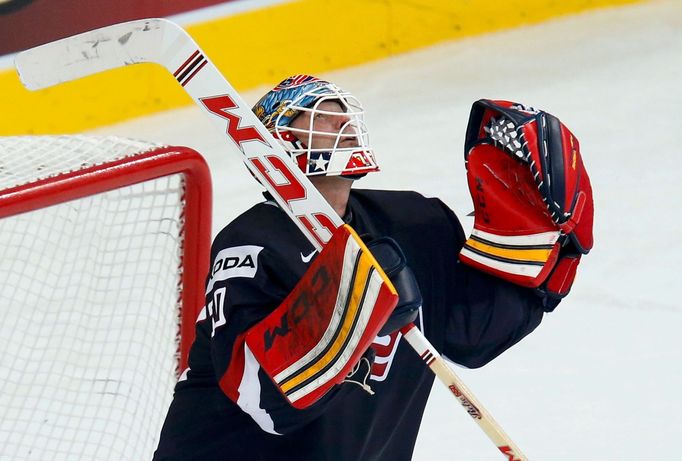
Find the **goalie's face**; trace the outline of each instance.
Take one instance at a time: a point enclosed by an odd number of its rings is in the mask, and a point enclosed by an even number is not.
[[[361,147],[361,137],[358,129],[352,123],[351,117],[347,115],[338,101],[325,101],[315,105],[313,110],[303,112],[291,122],[288,129],[298,138],[304,148],[308,148],[314,151],[321,150],[329,151],[339,147],[352,148]]]
[[[344,98],[337,94],[330,94],[318,99],[308,107],[295,107],[299,114],[285,127],[277,127],[282,136],[293,135],[297,141],[291,142],[289,152],[302,170],[309,176],[327,175],[358,176],[378,169],[371,150],[368,146],[367,131],[362,118],[363,111],[359,104],[349,98]]]

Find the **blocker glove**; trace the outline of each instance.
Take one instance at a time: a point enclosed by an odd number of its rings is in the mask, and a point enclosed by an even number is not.
[[[279,306],[236,338],[229,369],[221,379],[221,389],[235,402],[239,402],[242,383],[263,371],[291,406],[300,409],[307,408],[323,397],[336,385],[347,381],[349,376],[357,374],[358,363],[372,364],[366,354],[377,335],[389,333],[411,321],[416,317],[421,300],[415,281],[405,263],[405,258],[396,243],[389,239],[379,239],[373,242],[373,252],[349,225],[341,225],[296,285]]]
[[[462,262],[483,271],[520,285],[535,288],[545,298],[545,310],[551,311],[570,290],[581,256],[588,253],[593,245],[593,204],[591,184],[581,158],[578,140],[559,119],[550,114],[507,101],[483,100],[473,103],[466,135],[465,154],[468,184],[475,208],[474,228],[459,256]]]
[[[399,296],[399,300],[391,315],[379,332],[379,336],[387,335],[416,320],[422,301],[422,296],[416,279],[411,269],[406,263],[406,258],[398,243],[390,237],[383,237],[368,241],[367,246],[394,286]]]

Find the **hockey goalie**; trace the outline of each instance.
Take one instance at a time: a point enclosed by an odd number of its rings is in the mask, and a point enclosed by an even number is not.
[[[206,306],[196,325],[197,338],[190,353],[189,366],[178,383],[155,456],[155,460],[410,460],[434,376],[402,338],[401,328],[413,321],[437,349],[452,361],[468,368],[481,367],[530,334],[570,291],[582,256],[592,248],[592,193],[577,139],[557,117],[510,102],[485,100],[474,102],[466,134],[467,178],[475,209],[474,231],[467,238],[457,217],[441,200],[410,191],[365,190],[353,187],[366,175],[380,171],[363,120],[364,110],[356,98],[329,82],[302,74],[286,79],[262,97],[252,110],[345,222],[319,254],[269,195],[225,227],[214,240],[206,289]],[[455,177],[451,187],[462,187]],[[414,156],[435,154],[415,151]]]

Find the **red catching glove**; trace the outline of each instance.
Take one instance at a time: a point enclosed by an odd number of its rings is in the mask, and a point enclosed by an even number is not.
[[[581,157],[577,138],[555,116],[508,101],[479,100],[473,104],[466,135],[465,149],[468,183],[475,207],[474,229],[460,254],[461,261],[478,269],[523,286],[536,288],[547,296],[546,308],[551,311],[571,288],[581,256],[592,248],[593,205],[591,185]]]

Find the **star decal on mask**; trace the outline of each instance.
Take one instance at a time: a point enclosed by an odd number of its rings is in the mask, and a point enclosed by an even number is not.
[[[312,154],[309,161],[309,163],[312,168],[312,172],[321,171],[326,171],[327,165],[329,162],[328,155],[325,155],[325,153],[319,153],[315,159]]]

